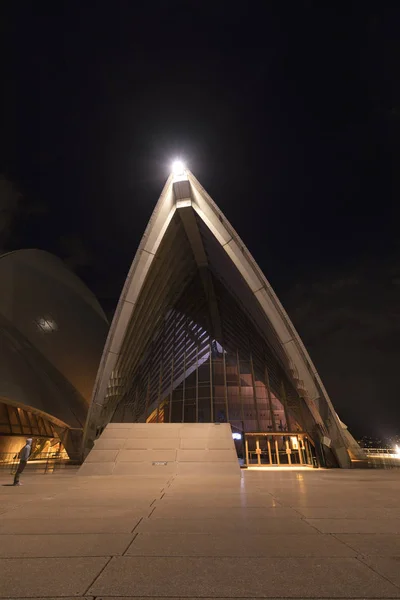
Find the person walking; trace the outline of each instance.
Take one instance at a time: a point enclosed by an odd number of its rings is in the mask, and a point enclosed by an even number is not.
[[[21,485],[20,480],[20,475],[24,470],[26,466],[28,460],[31,454],[32,448],[32,438],[28,438],[24,447],[20,451],[18,455],[20,460],[17,470],[15,474],[13,486],[17,486]]]

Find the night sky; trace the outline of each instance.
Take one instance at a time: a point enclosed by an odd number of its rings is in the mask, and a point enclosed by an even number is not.
[[[224,2],[192,1],[134,2],[102,1],[12,2],[2,2],[1,21],[3,48],[0,205],[0,252],[23,247],[43,248],[62,257],[97,295],[108,315],[112,315],[133,256],[175,157],[182,157],[237,230],[283,302],[307,346],[340,415],[356,435],[400,433],[399,357],[400,329],[399,165],[400,153],[400,11],[384,2]]]

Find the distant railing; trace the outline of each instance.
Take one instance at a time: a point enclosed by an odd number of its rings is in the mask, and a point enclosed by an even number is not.
[[[396,458],[396,457],[400,459],[400,454],[396,449],[390,448],[384,448],[386,449],[380,448],[363,448],[367,455],[375,456],[377,455],[382,456],[386,456]]]
[[[76,461],[71,461],[66,453],[52,452],[47,452],[38,454],[29,459],[26,466],[25,472],[32,472],[46,474],[52,473],[56,471],[77,465]],[[14,474],[19,463],[19,459],[16,453],[0,453],[0,471]]]
[[[395,448],[363,448],[367,458],[368,467],[373,468],[400,468],[400,452]]]

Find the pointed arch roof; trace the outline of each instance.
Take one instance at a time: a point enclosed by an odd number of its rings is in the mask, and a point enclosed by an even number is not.
[[[105,425],[113,407],[107,407],[108,398],[107,389],[111,375],[121,355],[126,339],[128,325],[141,309],[140,297],[158,262],[163,242],[167,247],[167,234],[174,226],[174,217],[179,213],[196,262],[199,267],[211,263],[227,286],[234,290],[237,298],[245,308],[258,328],[265,336],[294,382],[300,396],[304,398],[315,421],[327,437],[336,438],[337,446],[344,450],[339,461],[347,463],[348,459],[338,417],[316,369],[290,319],[268,281],[238,234],[212,199],[190,171],[186,170],[181,177],[170,176],[167,181],[147,226],[128,274],[108,336],[96,381],[86,429],[86,439],[94,439],[96,429]]]

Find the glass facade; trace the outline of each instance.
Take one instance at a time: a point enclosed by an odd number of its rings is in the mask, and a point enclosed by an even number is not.
[[[170,309],[153,338],[139,364],[131,375],[114,373],[114,379],[119,381],[118,391],[120,398],[112,420],[116,422],[230,422],[234,431],[249,432],[293,433],[306,431],[305,416],[308,410],[286,374],[278,358],[257,330],[233,295],[213,276],[209,273],[209,285],[215,301],[214,320],[210,306],[210,295],[206,291],[199,276],[194,277],[174,308]]]
[[[51,422],[30,411],[4,403],[0,403],[0,435],[19,435],[31,437],[39,437],[56,438],[58,435]]]
[[[347,467],[350,463],[340,424],[317,373],[288,316],[254,260],[226,218],[191,173],[187,172],[184,177],[168,181],[155,208],[131,266],[114,318],[101,362],[84,434],[85,449],[89,450],[110,421],[117,423],[132,422],[172,423],[177,422],[228,422],[241,439],[252,433],[282,437],[278,443],[278,456],[284,448],[304,457],[303,448],[287,447],[290,438],[315,440],[316,447],[325,444],[320,454],[329,454],[332,463]]]

